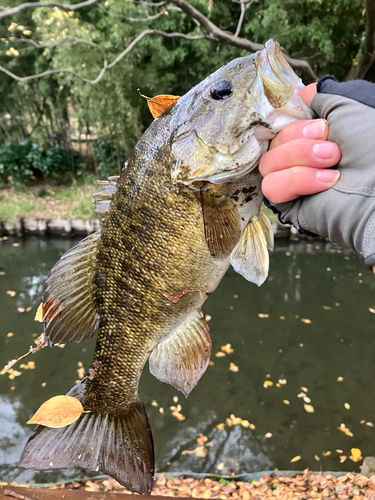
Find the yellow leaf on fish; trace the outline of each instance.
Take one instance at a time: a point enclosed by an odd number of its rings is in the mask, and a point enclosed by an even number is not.
[[[36,314],[34,318],[34,321],[41,322],[43,322],[43,303],[41,303],[38,308]]]
[[[73,397],[60,395],[62,396],[56,396],[43,403],[31,419],[26,424],[38,424],[53,428],[59,428],[64,427],[73,423],[85,412],[80,401]]]
[[[297,456],[293,457],[290,461],[291,463],[296,462],[300,460],[301,460],[302,457],[300,456]]]

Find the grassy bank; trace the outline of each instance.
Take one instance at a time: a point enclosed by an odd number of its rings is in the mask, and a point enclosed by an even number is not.
[[[22,190],[12,188],[0,190],[0,219],[6,221],[13,221],[19,217],[50,219],[76,219],[91,220],[96,218],[94,211],[93,200],[92,195],[98,191],[98,187],[95,181],[88,185],[83,185],[73,184],[70,186],[55,186],[50,183],[44,183],[41,185],[29,187]]]

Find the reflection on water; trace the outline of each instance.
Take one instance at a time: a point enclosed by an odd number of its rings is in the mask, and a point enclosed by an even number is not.
[[[304,243],[279,242],[271,258],[271,275],[260,289],[230,270],[205,306],[205,313],[211,315],[210,327],[213,346],[213,363],[187,400],[173,388],[156,380],[145,369],[139,391],[146,407],[154,434],[157,471],[251,472],[275,468],[288,469],[359,470],[358,465],[348,460],[341,464],[338,455],[350,455],[350,448],[359,447],[363,456],[375,454],[375,397],[374,359],[375,355],[374,329],[375,315],[368,310],[375,307],[375,279],[356,255],[323,242]],[[72,477],[73,472],[38,473],[17,468],[16,462],[31,430],[25,423],[42,402],[53,396],[66,393],[76,381],[78,364],[89,367],[94,346],[93,342],[43,350],[25,359],[35,361],[35,369],[14,367],[22,374],[12,379],[5,375],[0,376],[0,461],[1,481],[45,482]],[[60,255],[76,242],[64,239],[9,239],[0,244],[0,290],[1,321],[0,325],[1,365],[26,351],[42,331],[42,325],[33,321],[47,274]],[[194,450],[200,433],[208,437],[207,456],[180,453],[184,450]],[[253,430],[240,425],[216,429],[232,414],[256,425]],[[181,422],[170,414],[174,396],[178,396],[186,420]],[[221,346],[228,343],[232,345],[234,352],[224,357],[215,357]],[[352,438],[337,429],[343,422],[351,432]],[[303,404],[311,404],[316,412],[307,414]],[[289,462],[296,455],[303,457],[296,465]],[[238,366],[238,373],[228,370],[231,362]],[[264,387],[264,381],[273,382],[272,386]],[[286,385],[277,384],[279,379],[286,380]],[[19,312],[31,306],[31,312]],[[16,291],[13,298],[6,291]]]

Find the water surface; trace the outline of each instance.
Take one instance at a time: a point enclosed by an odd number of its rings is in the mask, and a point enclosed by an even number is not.
[[[140,394],[145,404],[154,434],[157,471],[220,472],[252,472],[270,469],[359,470],[360,463],[340,462],[339,455],[349,456],[351,448],[360,448],[363,456],[375,455],[375,429],[363,422],[375,423],[375,379],[374,375],[375,341],[374,329],[375,317],[368,309],[375,308],[375,278],[365,267],[360,256],[319,241],[292,243],[279,241],[272,255],[270,276],[264,285],[258,288],[230,270],[204,307],[204,313],[213,317],[209,323],[213,345],[213,363],[187,400],[176,390],[152,377],[146,368],[142,376]],[[65,479],[62,472],[42,473],[20,469],[15,465],[32,428],[25,423],[46,399],[66,392],[77,382],[79,365],[89,368],[95,341],[89,343],[68,345],[64,348],[46,348],[26,358],[13,368],[22,373],[11,380],[7,374],[0,376],[0,468],[2,481],[45,482]],[[42,325],[33,320],[42,295],[44,281],[50,269],[61,255],[78,241],[69,239],[9,238],[0,243],[0,274],[0,323],[1,367],[11,359],[24,353],[42,331]],[[208,437],[207,456],[180,453],[185,450],[194,450],[199,433]],[[216,429],[232,414],[255,425],[253,431],[240,425]],[[170,413],[176,395],[186,420],[180,422]],[[315,413],[305,412],[301,387],[306,389]],[[214,355],[228,342],[234,350],[232,354],[219,358]],[[351,432],[352,438],[337,429],[343,422]],[[30,361],[35,361],[35,369],[19,368]],[[230,362],[238,367],[238,372],[229,371]],[[297,463],[289,462],[296,455],[303,457]],[[276,386],[279,379],[286,380],[286,385]],[[264,388],[264,381],[274,382],[271,387]]]

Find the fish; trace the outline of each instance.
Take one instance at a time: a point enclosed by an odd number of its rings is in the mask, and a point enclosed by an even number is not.
[[[147,361],[152,374],[161,381],[170,384],[187,396],[196,385],[208,366],[211,352],[209,329],[202,312],[202,304],[217,287],[230,265],[250,282],[261,285],[267,277],[269,264],[268,250],[273,246],[272,227],[262,211],[261,178],[257,166],[270,141],[282,128],[296,120],[311,118],[311,112],[297,93],[304,85],[285,60],[277,42],[269,40],[262,51],[233,60],[198,84],[155,119],[136,145],[121,175],[99,182],[100,189],[95,198],[95,207],[101,222],[100,230],[86,238],[62,256],[47,278],[43,302],[43,318],[46,336],[51,346],[88,340],[98,333],[93,361],[87,376],[66,394],[81,401],[85,412],[74,422],[58,429],[39,425],[25,446],[19,466],[39,470],[79,468],[106,473],[131,491],[148,495],[152,489],[154,470],[154,453],[151,429],[138,390],[140,377]]]

